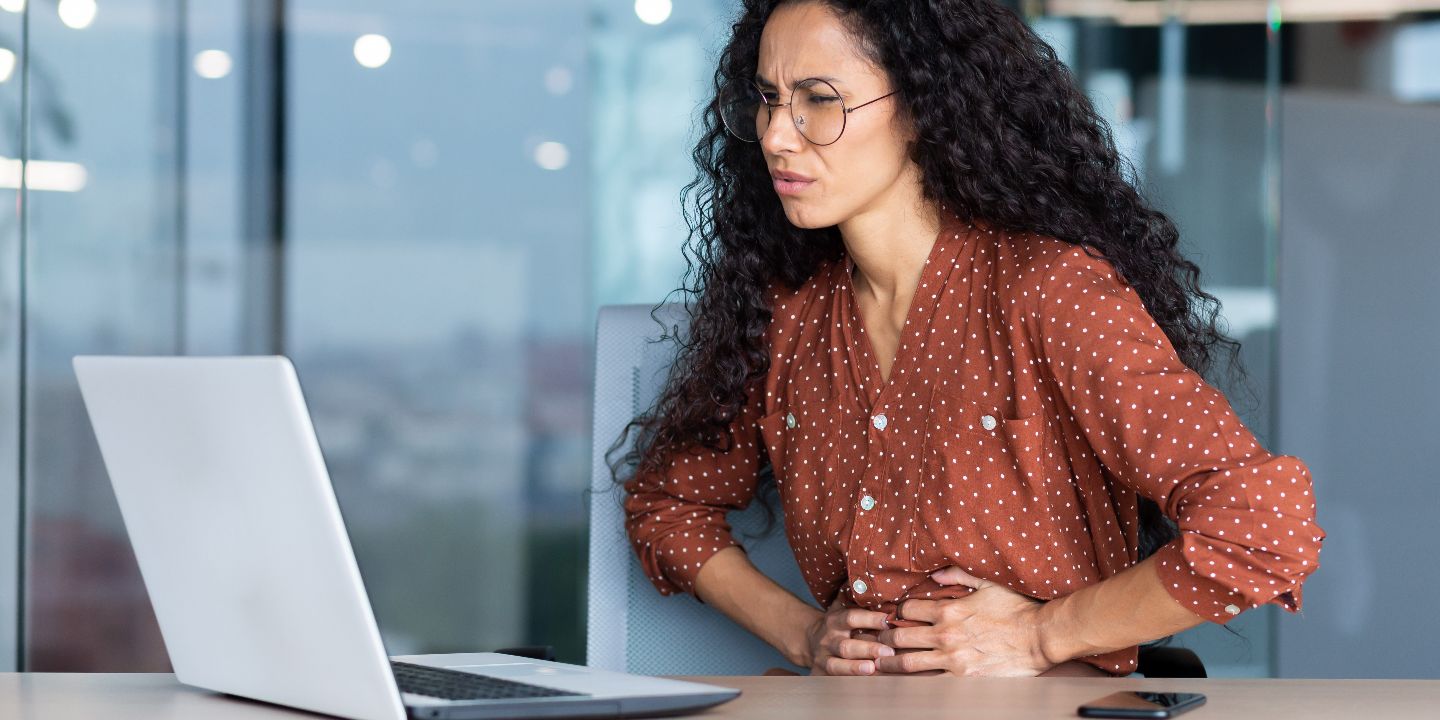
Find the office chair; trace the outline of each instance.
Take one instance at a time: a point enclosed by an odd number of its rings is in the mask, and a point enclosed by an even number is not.
[[[653,405],[667,377],[676,349],[672,342],[650,342],[661,335],[661,329],[651,317],[649,305],[602,306],[597,322],[589,554],[587,666],[649,675],[759,675],[771,667],[781,667],[805,674],[809,670],[790,664],[783,655],[722,614],[688,596],[662,596],[642,571],[623,526],[622,489],[614,485],[604,455],[629,421]],[[810,596],[778,519],[773,530],[763,538],[751,539],[764,528],[764,511],[757,501],[742,511],[731,511],[726,518],[758,569],[803,600]],[[665,304],[656,315],[683,334],[689,321],[680,304]]]
[[[717,611],[683,595],[661,596],[641,569],[623,526],[622,489],[614,485],[604,454],[630,420],[653,405],[666,379],[677,349],[671,341],[654,342],[663,332],[651,317],[650,305],[614,305],[600,308],[597,324],[590,508],[587,664],[595,668],[651,675],[759,675],[774,667],[808,675],[808,669],[792,665],[783,655]],[[756,539],[764,524],[764,511],[756,501],[743,511],[729,511],[727,518],[755,567],[793,594],[813,605],[778,516],[771,533]],[[1194,652],[1178,647],[1141,647],[1139,671],[1149,677],[1205,677],[1203,667]],[[656,313],[672,335],[685,333],[688,320],[680,303],[663,304]],[[627,443],[614,457],[630,449]]]

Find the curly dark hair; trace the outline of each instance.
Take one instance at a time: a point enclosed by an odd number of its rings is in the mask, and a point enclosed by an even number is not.
[[[920,167],[924,198],[953,210],[963,221],[981,218],[1000,230],[1044,235],[1099,251],[1134,289],[1186,365],[1202,375],[1210,369],[1218,348],[1227,348],[1234,371],[1240,344],[1217,329],[1219,301],[1199,288],[1199,268],[1178,251],[1179,232],[1169,218],[1148,206],[1125,176],[1109,128],[1053,49],[1011,10],[995,0],[746,0],[714,75],[714,93],[755,76],[762,28],[776,7],[785,2],[819,2],[831,9],[898,92],[900,111],[918,133],[909,158]],[[681,286],[690,320],[688,332],[662,336],[677,343],[677,360],[654,408],[629,423],[607,458],[637,429],[635,446],[619,463],[647,474],[661,472],[675,452],[688,447],[729,448],[728,426],[744,403],[747,385],[764,377],[769,364],[764,338],[772,314],[764,290],[770,280],[795,290],[826,262],[840,257],[842,241],[837,228],[803,229],[790,224],[772,185],[762,153],[727,134],[714,101],[703,111],[703,133],[692,155],[700,174],[681,191],[683,211],[691,232],[683,251],[688,267]],[[1140,497],[1140,557],[1147,557],[1179,533],[1151,499]],[[760,498],[773,525],[773,469],[765,465],[760,474]],[[628,482],[619,466],[610,464],[616,484]]]

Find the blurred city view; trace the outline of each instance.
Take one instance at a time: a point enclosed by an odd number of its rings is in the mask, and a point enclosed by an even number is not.
[[[542,0],[520,3],[437,0],[399,4],[368,0],[7,0],[0,3],[0,461],[0,509],[0,668],[46,671],[168,671],[169,665],[70,367],[74,354],[285,354],[294,360],[387,648],[393,655],[552,644],[563,661],[584,663],[588,462],[590,438],[594,319],[601,304],[660,302],[685,271],[679,189],[694,176],[690,154],[717,53],[739,4],[733,0]],[[1244,349],[1252,387],[1233,389],[1232,402],[1267,444],[1273,428],[1280,135],[1276,107],[1285,93],[1319,89],[1391,104],[1440,102],[1439,78],[1415,70],[1440,66],[1440,23],[1433,12],[1379,17],[1362,13],[1280,20],[1273,2],[1256,2],[1259,13],[1205,22],[1029,0],[1013,3],[1052,42],[1105,114],[1145,193],[1175,219]],[[1200,648],[1213,675],[1273,675],[1273,607],[1233,622],[1240,636],[1202,627],[1180,640]],[[1350,76],[1335,69],[1340,55],[1372,70]]]

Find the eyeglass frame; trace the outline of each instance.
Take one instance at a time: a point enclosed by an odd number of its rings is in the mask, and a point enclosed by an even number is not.
[[[793,100],[782,103],[771,104],[765,99],[763,90],[753,81],[747,82],[748,86],[760,95],[761,102],[767,109],[767,124],[773,120],[773,112],[777,108],[790,106],[793,102],[794,90],[803,84],[812,81],[823,83],[832,89],[836,98],[840,100],[842,112],[842,127],[836,138],[828,143],[819,143],[809,138],[795,121],[793,107],[791,111],[792,124],[800,135],[808,142],[819,147],[828,146],[838,142],[847,126],[849,114],[868,105],[898,93],[899,89],[852,107],[847,107],[843,96],[833,84],[819,77],[809,77],[798,81],[791,86],[790,91]],[[759,142],[763,134],[759,135],[753,140],[748,140],[736,134],[725,120],[725,114],[722,107],[720,114],[727,131],[731,136],[743,142]]]

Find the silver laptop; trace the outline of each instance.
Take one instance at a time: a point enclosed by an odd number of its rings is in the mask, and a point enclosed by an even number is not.
[[[76,357],[74,365],[87,409],[178,681],[189,685],[306,710],[362,720],[398,720],[402,718],[593,717],[676,714],[717,705],[739,696],[738,689],[607,671],[492,652],[387,657],[293,367],[285,357]]]

